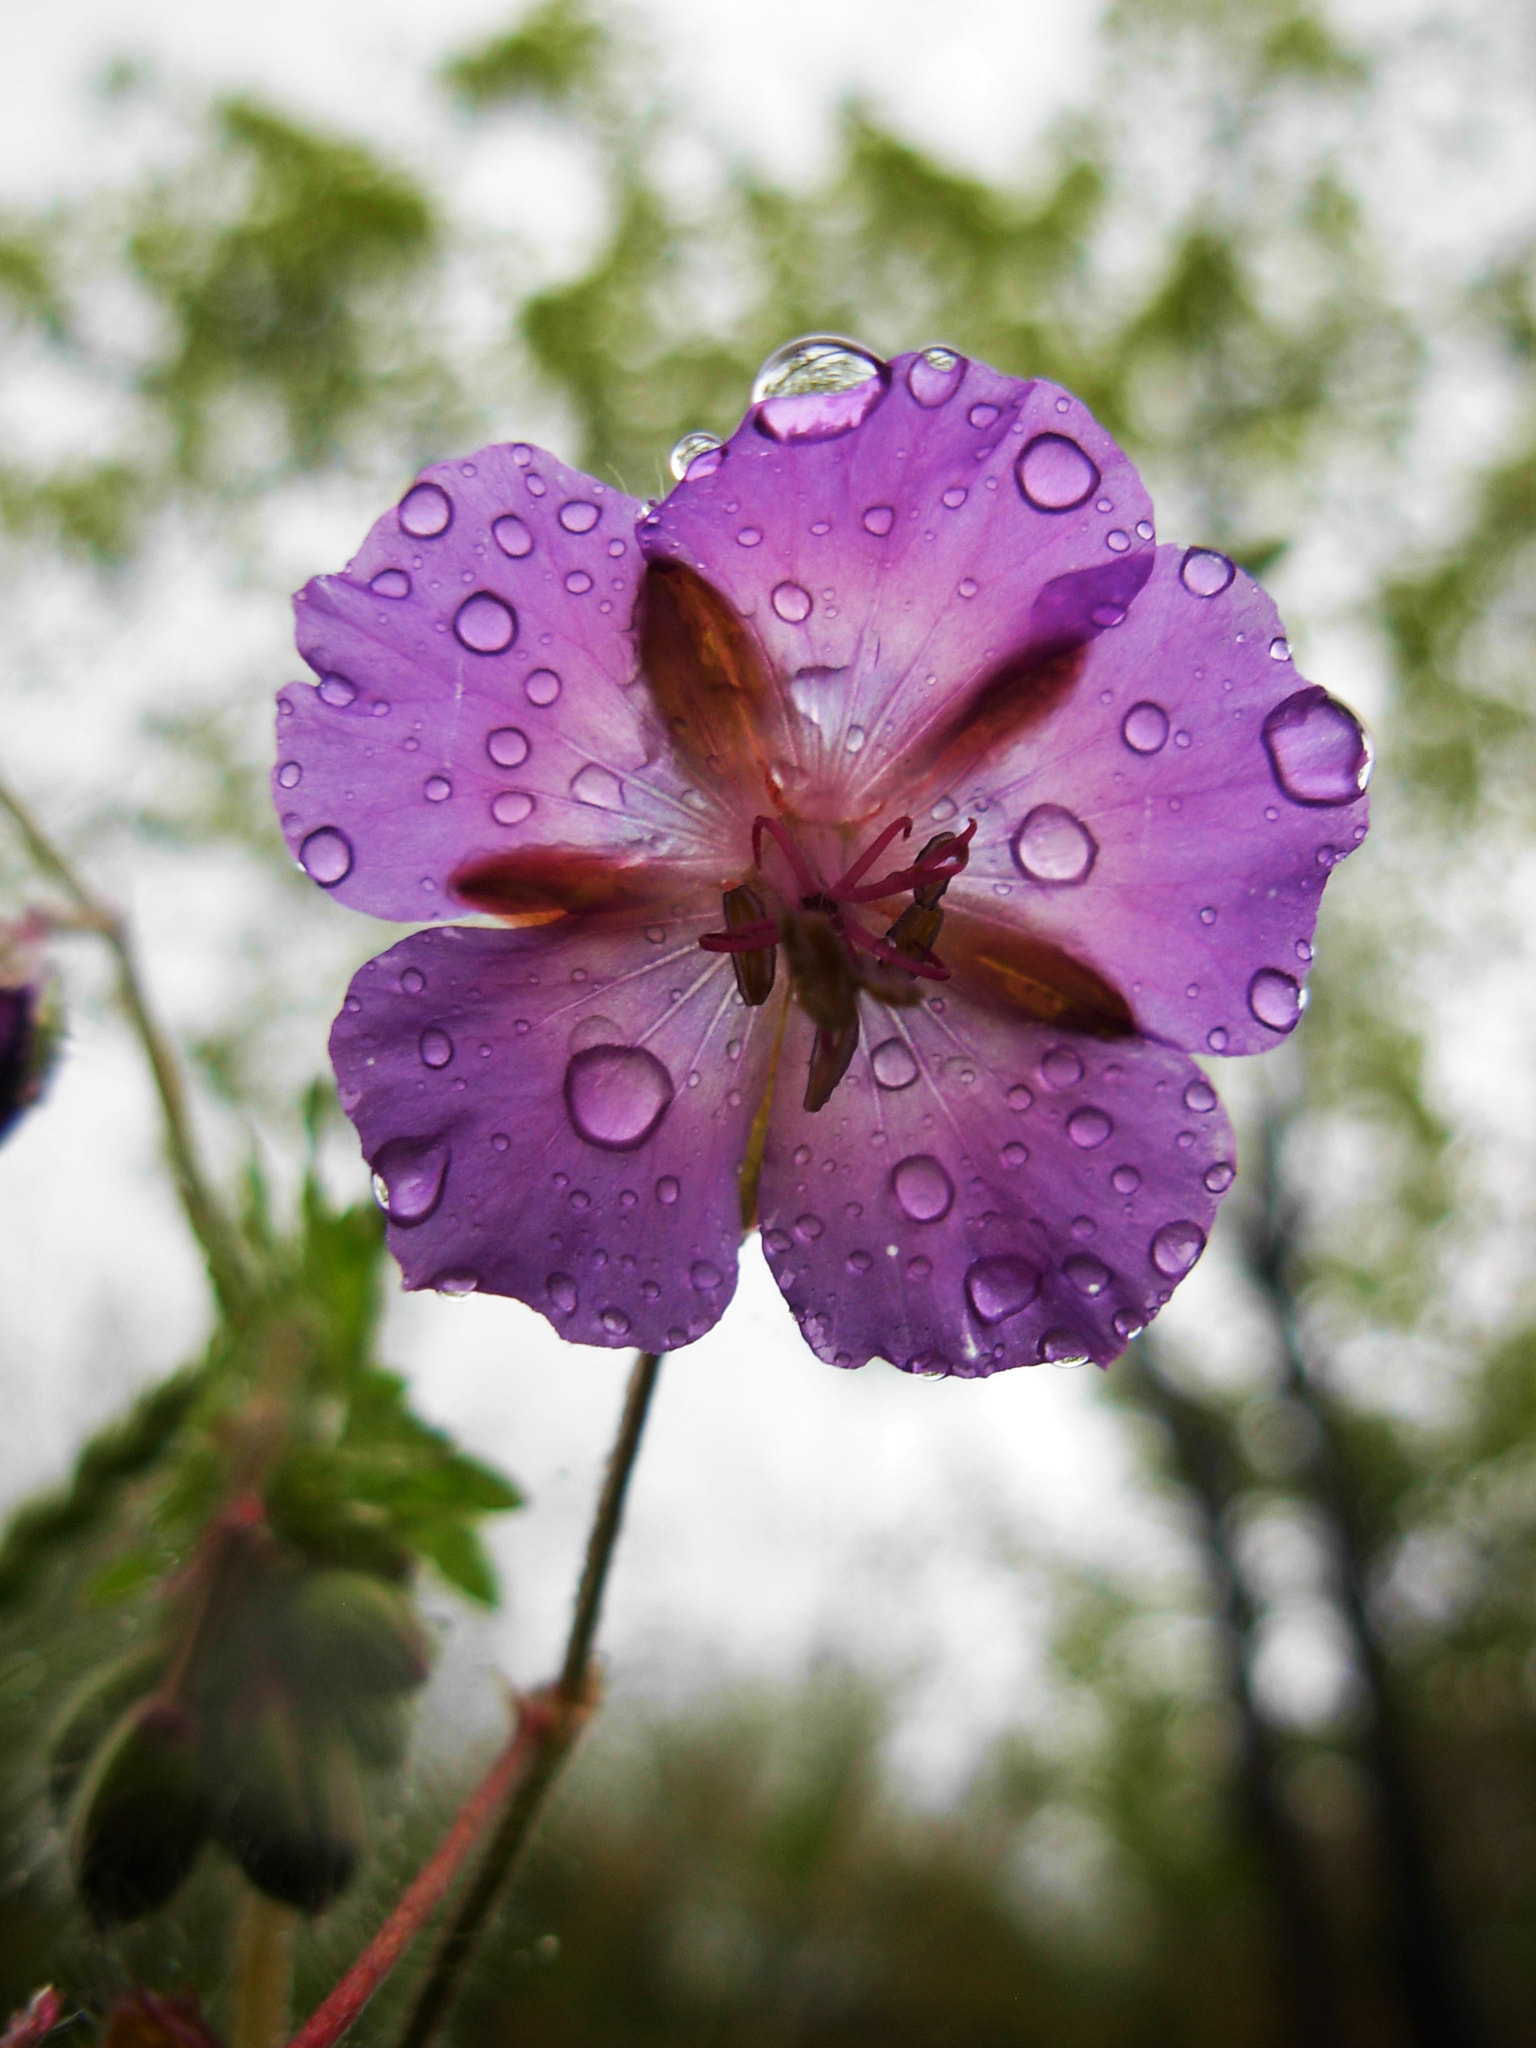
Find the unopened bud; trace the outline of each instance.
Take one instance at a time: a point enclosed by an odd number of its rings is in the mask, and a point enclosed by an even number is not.
[[[730,954],[738,991],[744,1004],[754,1008],[766,1003],[774,985],[777,955],[775,945],[770,945]],[[722,901],[726,929],[732,933],[762,922],[768,915],[761,895],[747,885],[740,885],[724,892]]]
[[[158,1642],[138,1648],[94,1673],[71,1696],[54,1725],[46,1750],[47,1788],[56,1813],[63,1814],[96,1751],[127,1708],[155,1688],[164,1669],[165,1654]]]
[[[373,1770],[393,1770],[403,1762],[409,1743],[411,1719],[404,1701],[400,1698],[372,1697],[342,1701],[337,1710],[337,1724],[363,1767]]]
[[[102,1747],[80,1788],[68,1855],[76,1891],[94,1919],[103,1926],[142,1917],[166,1902],[187,1876],[207,1834],[208,1818],[199,1783],[195,1722],[186,1709],[174,1702],[153,1696],[130,1709]]]
[[[295,1680],[323,1704],[332,1705],[355,1694],[385,1696],[410,1691],[424,1682],[430,1672],[430,1643],[411,1599],[403,1590],[369,1574],[339,1570],[320,1570],[305,1574],[293,1591],[284,1644]]]
[[[350,1881],[361,1850],[362,1814],[355,1759],[348,1744],[328,1728],[301,1718],[284,1689],[260,1681],[208,1730],[204,1746],[204,1773],[209,1786],[214,1836],[259,1891],[308,1913],[321,1912]]]

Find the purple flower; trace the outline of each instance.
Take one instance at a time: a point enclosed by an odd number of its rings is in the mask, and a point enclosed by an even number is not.
[[[33,1106],[42,1094],[56,1057],[62,1029],[45,952],[46,925],[36,916],[30,915],[9,924],[0,924],[0,1139],[4,1138],[27,1109]]]
[[[1352,715],[1296,674],[1273,604],[1215,551],[1154,546],[1150,503],[1129,461],[1069,393],[933,349],[884,364],[832,342],[780,352],[728,444],[690,436],[677,488],[652,510],[520,443],[426,470],[341,575],[314,580],[298,600],[298,645],[320,681],[281,692],[275,795],[290,845],[313,880],[359,910],[406,921],[490,918],[417,931],[357,974],[331,1038],[343,1103],[359,1129],[408,1286],[516,1295],[578,1342],[676,1349],[713,1325],[733,1293],[742,1224],[760,1223],[769,1262],[810,1343],[825,1360],[973,1376],[1044,1359],[1113,1359],[1195,1262],[1234,1170],[1230,1126],[1190,1052],[1251,1053],[1279,1044],[1298,1020],[1322,885],[1365,833],[1366,740]]]

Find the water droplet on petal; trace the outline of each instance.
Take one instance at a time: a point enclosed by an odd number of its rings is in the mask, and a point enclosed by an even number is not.
[[[930,1155],[911,1155],[900,1161],[892,1171],[891,1182],[896,1199],[904,1214],[914,1222],[928,1223],[940,1220],[948,1213],[954,1198],[954,1187],[949,1175],[941,1163]]]
[[[669,1175],[662,1177],[657,1181],[655,1191],[657,1199],[663,1206],[674,1206],[680,1197],[680,1182],[674,1177]]]
[[[1186,1108],[1196,1113],[1209,1113],[1216,1108],[1218,1099],[1214,1090],[1202,1077],[1190,1081],[1184,1090],[1183,1099]]]
[[[431,1069],[438,1070],[450,1065],[454,1055],[453,1041],[447,1032],[437,1027],[429,1027],[421,1033],[418,1044],[419,1054],[423,1064]]]
[[[1210,599],[1222,593],[1231,585],[1235,572],[1233,562],[1223,554],[1203,547],[1192,547],[1186,551],[1180,566],[1180,580],[1190,593],[1202,599]]]
[[[563,580],[564,588],[571,594],[580,596],[587,593],[593,586],[593,578],[586,570],[574,569],[566,574]]]
[[[1034,1096],[1029,1087],[1021,1082],[1008,1087],[1007,1098],[1010,1107],[1021,1113],[1028,1110],[1033,1104]],[[1080,1077],[1075,1074],[1074,1079]]]
[[[1097,466],[1073,439],[1058,433],[1044,433],[1031,440],[1019,458],[1015,471],[1024,498],[1037,510],[1054,514],[1071,510],[1083,504],[1097,488],[1101,476]]]
[[[369,587],[373,592],[381,597],[394,600],[402,599],[410,595],[411,585],[409,575],[397,568],[386,568],[371,579]]]
[[[862,525],[869,534],[876,537],[886,537],[891,531],[895,522],[895,511],[891,506],[882,504],[868,507],[862,515]]]
[[[391,1221],[406,1228],[425,1223],[438,1207],[450,1160],[448,1147],[438,1138],[402,1138],[388,1141],[372,1159],[376,1187],[383,1185],[382,1205]]]
[[[884,387],[882,361],[860,344],[831,334],[800,338],[776,350],[762,365],[752,386],[752,401],[759,407],[758,424],[771,438],[781,441],[820,441],[846,433],[859,425],[881,398]]]
[[[1000,1155],[1005,1166],[1015,1170],[1027,1163],[1029,1155],[1026,1147],[1017,1141],[1011,1141],[1002,1147]]]
[[[1112,1277],[1110,1269],[1094,1256],[1085,1253],[1071,1255],[1063,1263],[1063,1273],[1081,1293],[1090,1297],[1097,1297],[1109,1283]]]
[[[1276,968],[1263,968],[1254,975],[1249,985],[1248,998],[1250,1010],[1259,1022],[1277,1033],[1287,1033],[1294,1028],[1305,1005],[1304,994],[1295,978]]]
[[[965,371],[965,359],[954,350],[942,345],[933,345],[916,355],[907,370],[907,386],[914,400],[925,409],[932,409],[945,403],[957,389]]]
[[[436,483],[424,482],[414,486],[401,500],[398,509],[398,517],[401,528],[413,537],[420,539],[436,537],[445,531],[451,522],[453,508],[447,493]]]
[[[1131,544],[1129,535],[1122,529],[1111,529],[1106,535],[1106,545],[1112,552],[1123,553],[1129,550]]]
[[[1170,727],[1168,716],[1160,705],[1148,699],[1131,706],[1122,723],[1122,736],[1127,746],[1140,755],[1156,754],[1166,743]]]
[[[481,591],[473,594],[459,607],[454,620],[454,633],[459,642],[470,651],[484,655],[499,654],[512,645],[517,633],[516,615],[510,606],[490,592]]]
[[[1215,1026],[1207,1033],[1207,1044],[1212,1051],[1219,1054],[1225,1052],[1230,1041],[1229,1034],[1223,1026]]]
[[[559,523],[564,530],[572,534],[580,535],[590,532],[601,516],[599,507],[590,501],[578,499],[567,502],[561,506],[557,515]]]
[[[1197,1224],[1186,1219],[1165,1224],[1153,1237],[1150,1247],[1151,1260],[1156,1269],[1166,1277],[1176,1279],[1183,1277],[1194,1265],[1206,1245],[1205,1234]]]
[[[357,687],[349,678],[335,673],[323,675],[317,687],[317,694],[322,701],[333,708],[345,708],[354,702],[358,694]]]
[[[1119,1336],[1128,1341],[1139,1334],[1144,1325],[1133,1312],[1126,1310],[1116,1311],[1113,1321],[1114,1329]]]
[[[978,429],[984,429],[992,425],[1000,416],[999,407],[984,401],[971,406],[968,415],[970,423]]]
[[[530,702],[539,707],[546,707],[554,702],[561,693],[561,680],[557,672],[549,668],[539,668],[530,672],[524,683],[524,692]]]
[[[1271,640],[1269,647],[1270,658],[1277,661],[1289,661],[1291,657],[1291,650],[1288,640],[1281,635]]]
[[[1142,1185],[1142,1174],[1131,1164],[1121,1164],[1114,1169],[1111,1175],[1111,1184],[1115,1191],[1125,1197],[1133,1196]]]
[[[941,501],[946,509],[957,509],[966,502],[968,491],[964,486],[955,485],[948,488],[942,493]]]
[[[871,1268],[873,1261],[870,1253],[862,1249],[854,1249],[844,1261],[846,1270],[857,1275],[867,1273]]]
[[[706,430],[694,430],[683,435],[674,446],[669,455],[669,468],[674,479],[681,482],[701,457],[718,452],[722,446],[720,437]],[[719,466],[719,460],[697,471],[700,477],[713,473]]]
[[[322,887],[333,888],[348,876],[353,866],[353,847],[343,832],[331,827],[322,827],[308,834],[299,847],[299,861],[305,872]]]
[[[1053,1091],[1061,1091],[1082,1081],[1084,1071],[1083,1062],[1076,1052],[1069,1046],[1058,1046],[1049,1049],[1042,1059],[1040,1069],[1042,1079]]]
[[[504,727],[492,730],[486,737],[486,751],[492,762],[501,767],[508,768],[516,767],[526,760],[530,751],[529,740],[519,728]]]
[[[1098,1107],[1088,1105],[1075,1110],[1068,1118],[1066,1127],[1069,1138],[1080,1149],[1094,1149],[1106,1141],[1113,1131],[1112,1119]]]
[[[1370,779],[1372,756],[1368,739],[1352,713],[1317,686],[1307,686],[1274,708],[1264,720],[1262,735],[1277,785],[1291,801],[1310,806],[1331,806],[1352,802],[1365,791]]]
[[[514,826],[526,820],[532,813],[535,807],[535,799],[531,794],[516,789],[497,793],[491,800],[490,811],[493,822],[502,826]]]
[[[1146,542],[1154,538],[1155,529],[1151,521],[1143,519],[1136,523],[1136,532],[1138,537]]]
[[[1074,1369],[1086,1365],[1089,1361],[1080,1336],[1072,1330],[1058,1327],[1045,1332],[1038,1343],[1037,1354],[1041,1361],[1051,1363],[1063,1369]]]
[[[700,1260],[693,1263],[690,1269],[690,1283],[695,1290],[701,1292],[711,1292],[718,1289],[723,1283],[723,1276],[718,1268],[708,1260]]]
[[[422,992],[426,986],[425,975],[416,967],[406,967],[399,976],[399,988],[407,994],[416,994]]]
[[[595,762],[587,762],[572,778],[569,786],[571,795],[584,804],[609,810],[619,810],[623,804],[623,785],[621,779],[609,769]]]
[[[850,754],[857,754],[863,750],[867,740],[867,733],[862,726],[856,724],[849,727],[845,740],[845,750]]]
[[[499,517],[492,523],[492,533],[502,553],[511,559],[523,559],[532,552],[534,545],[533,534],[520,516],[508,513]]]
[[[546,1278],[546,1288],[553,1307],[564,1316],[574,1312],[578,1304],[578,1290],[574,1277],[562,1272],[553,1272]]]
[[[976,1260],[967,1270],[964,1281],[964,1291],[972,1311],[981,1322],[991,1325],[1004,1321],[1030,1304],[1039,1293],[1039,1275],[1036,1269],[1020,1258],[1003,1255]]]
[[[302,767],[297,761],[288,761],[281,765],[277,773],[277,780],[281,788],[288,789],[296,787],[302,777]]]
[[[871,1064],[876,1082],[884,1089],[896,1091],[911,1085],[918,1078],[918,1065],[909,1048],[901,1039],[893,1037],[884,1041],[875,1047],[871,1055]]]
[[[672,1079],[662,1062],[642,1047],[600,1044],[575,1054],[568,1063],[564,1083],[565,1099],[573,1127],[585,1140],[606,1150],[631,1150],[645,1142],[661,1122],[671,1104],[674,1091]]]
[[[601,1312],[600,1321],[605,1332],[611,1336],[622,1339],[628,1335],[631,1328],[631,1321],[627,1314],[616,1306],[610,1306]]]
[[[423,785],[423,794],[427,801],[435,804],[447,800],[452,794],[452,784],[445,776],[435,775],[428,778]]]
[[[1098,848],[1088,829],[1070,812],[1055,804],[1041,804],[1032,809],[1023,820],[1012,842],[1013,859],[1020,870],[1031,881],[1058,886],[1077,885],[1088,879]]]
[[[434,1291],[442,1295],[453,1297],[464,1297],[475,1293],[480,1286],[479,1275],[467,1269],[452,1269],[437,1275],[431,1283]]]
[[[1230,1186],[1235,1178],[1235,1169],[1231,1163],[1223,1161],[1214,1163],[1207,1168],[1203,1176],[1203,1185],[1212,1193],[1222,1193]]]
[[[771,603],[776,614],[787,623],[803,623],[813,609],[811,595],[800,585],[791,581],[778,583],[771,595]]]

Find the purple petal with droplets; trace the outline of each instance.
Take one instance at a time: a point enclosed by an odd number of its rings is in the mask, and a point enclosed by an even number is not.
[[[451,927],[416,933],[359,971],[330,1041],[342,1101],[390,1195],[388,1239],[410,1289],[473,1276],[478,1290],[521,1298],[576,1342],[667,1350],[698,1337],[716,1321],[735,1290],[740,1228],[739,1172],[770,1059],[778,1011],[741,1007],[729,961],[698,951],[699,917],[642,925],[610,917],[520,931]]]
[[[1306,786],[1341,793],[1339,732],[1350,716],[1318,692],[1329,722],[1309,753],[1301,747],[1319,713],[1290,662],[1270,653],[1282,630],[1273,603],[1242,571],[1211,597],[1194,593],[1180,578],[1181,549],[1163,547],[1153,576],[1122,626],[1104,633],[1085,651],[1075,684],[1028,737],[980,764],[952,799],[980,818],[968,868],[950,890],[948,904],[992,924],[1024,926],[1093,967],[1124,995],[1141,1029],[1176,1046],[1233,1053],[1268,1050],[1296,1020],[1321,893],[1332,865],[1355,849],[1368,821],[1365,797],[1329,804],[1288,797],[1271,754],[1300,761]],[[1094,850],[1078,885],[1042,884],[1014,849],[1026,818],[1049,804],[1078,819]],[[1300,693],[1286,723],[1265,740],[1266,721]],[[1288,1007],[1270,992],[1281,985],[1259,976],[1282,976],[1293,985]]]
[[[709,476],[688,476],[638,529],[647,556],[684,563],[704,575],[748,620],[796,711],[781,776],[795,809],[821,817],[864,815],[881,800],[901,801],[900,781],[915,743],[951,724],[979,686],[1002,667],[1102,632],[1102,618],[1131,602],[1150,568],[1150,548],[1117,557],[1107,548],[1106,534],[1150,517],[1150,504],[1131,464],[1080,404],[1051,383],[1008,379],[980,364],[963,365],[948,399],[928,408],[912,397],[905,356],[892,363],[889,388],[858,426],[813,443],[785,444],[768,437],[750,413]],[[1045,511],[1028,500],[1017,474],[1023,456],[1044,435],[1082,450],[1083,475],[1096,480],[1080,502]],[[809,707],[796,694],[795,679],[808,674],[819,682]]]
[[[861,1046],[848,1075],[823,1111],[807,1115],[791,1082],[809,1058],[810,1028],[798,1010],[790,1013],[763,1168],[759,1209],[769,1262],[813,1349],[828,1362],[855,1366],[881,1355],[903,1369],[975,1377],[1060,1354],[1062,1333],[1070,1333],[1074,1352],[1107,1363],[1157,1311],[1204,1242],[1220,1199],[1204,1175],[1232,1160],[1232,1133],[1219,1104],[1192,1114],[1183,1097],[1200,1076],[1184,1055],[1146,1041],[1072,1037],[965,1002],[952,985],[940,1002],[894,1013],[867,1006]],[[1095,1142],[1085,1148],[1068,1126],[1093,1112]],[[894,1039],[909,1055],[899,1062],[887,1049]]]

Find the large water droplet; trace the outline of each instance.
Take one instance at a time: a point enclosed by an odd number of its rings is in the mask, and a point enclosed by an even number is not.
[[[443,1068],[450,1064],[454,1055],[453,1041],[447,1032],[437,1027],[429,1027],[421,1033],[419,1040],[419,1055],[424,1065],[434,1070]]]
[[[609,810],[620,810],[623,804],[623,784],[620,778],[610,770],[598,763],[588,761],[572,778],[569,786],[571,795],[584,804]]]
[[[1210,599],[1226,590],[1232,583],[1235,572],[1233,563],[1223,554],[1207,548],[1193,547],[1186,551],[1180,566],[1180,579],[1186,589],[1199,598]]]
[[[492,524],[492,534],[503,554],[512,559],[522,559],[532,552],[534,545],[533,534],[520,516],[508,513],[498,517]]]
[[[473,594],[460,605],[454,620],[454,634],[462,645],[473,652],[484,655],[499,654],[512,645],[517,633],[516,615],[511,607],[490,592],[481,591]]]
[[[475,1293],[480,1286],[479,1275],[468,1269],[450,1269],[437,1275],[431,1283],[434,1292],[451,1297],[464,1297]]]
[[[1084,1072],[1083,1061],[1070,1046],[1056,1046],[1047,1051],[1041,1060],[1040,1069],[1042,1079],[1053,1091],[1060,1091],[1072,1086],[1082,1080]]]
[[[1015,471],[1023,496],[1037,510],[1054,514],[1074,509],[1085,502],[1097,488],[1101,476],[1097,466],[1075,441],[1060,433],[1044,433],[1031,440],[1019,458]]]
[[[423,794],[427,801],[435,804],[443,802],[452,796],[452,784],[447,777],[440,775],[433,775],[426,780],[423,786]]]
[[[604,1330],[608,1335],[620,1339],[627,1337],[631,1328],[631,1321],[627,1314],[617,1306],[609,1306],[601,1312],[600,1320]]]
[[[907,386],[914,400],[925,409],[933,409],[943,404],[954,394],[965,372],[966,362],[960,354],[947,346],[932,345],[915,356],[907,371]]]
[[[1158,1271],[1170,1279],[1181,1279],[1194,1265],[1206,1245],[1205,1234],[1194,1221],[1180,1220],[1165,1225],[1153,1237],[1150,1247],[1151,1261]]]
[[[1073,1111],[1067,1121],[1067,1133],[1073,1144],[1083,1150],[1094,1149],[1106,1141],[1113,1131],[1112,1119],[1102,1110],[1090,1104]]]
[[[568,1315],[574,1312],[578,1304],[578,1291],[575,1279],[569,1274],[562,1272],[552,1272],[546,1279],[546,1288],[553,1307],[562,1315]]]
[[[354,857],[351,843],[343,833],[332,827],[322,827],[308,834],[299,847],[299,861],[305,872],[322,887],[333,888],[343,881],[351,871]]]
[[[372,578],[369,587],[375,594],[388,599],[396,600],[405,598],[410,594],[411,586],[409,575],[397,568],[386,568]]]
[[[552,704],[561,694],[561,679],[553,669],[539,668],[530,672],[524,683],[524,692],[531,703],[542,708]]]
[[[322,701],[332,708],[345,708],[354,702],[358,694],[357,687],[348,677],[334,673],[328,673],[322,677],[317,687],[317,694]]]
[[[1352,802],[1366,790],[1370,777],[1372,757],[1368,739],[1353,714],[1317,686],[1308,686],[1285,700],[1267,715],[1262,730],[1274,777],[1283,793],[1294,802],[1314,806],[1332,806]]]
[[[574,1053],[593,1046],[622,1044],[625,1032],[612,1019],[598,1014],[590,1014],[578,1022],[570,1031],[567,1043],[568,1051]]]
[[[1072,813],[1055,804],[1041,804],[1032,809],[1023,820],[1012,842],[1013,859],[1020,870],[1031,881],[1058,886],[1080,884],[1090,875],[1098,847],[1088,830]]]
[[[1058,1327],[1049,1330],[1042,1336],[1037,1347],[1037,1353],[1042,1362],[1050,1362],[1063,1369],[1080,1368],[1089,1362],[1081,1337],[1070,1329]]]
[[[802,623],[810,614],[813,602],[809,593],[800,585],[791,581],[778,583],[771,595],[772,608],[780,618],[789,623]]]
[[[569,1060],[564,1081],[564,1094],[571,1122],[580,1136],[603,1149],[621,1151],[637,1148],[656,1130],[672,1102],[674,1090],[671,1076],[659,1059],[641,1047],[600,1044],[577,1053]]]
[[[1269,1029],[1282,1034],[1292,1031],[1299,1019],[1306,1000],[1296,979],[1284,971],[1273,968],[1263,968],[1254,975],[1249,985],[1248,1000],[1250,1009],[1255,1018]]]
[[[387,1142],[371,1161],[377,1183],[383,1184],[383,1205],[390,1220],[401,1227],[413,1227],[426,1221],[437,1210],[449,1166],[449,1148],[438,1138],[400,1138]]]
[[[683,435],[674,446],[669,455],[669,468],[675,480],[682,481],[700,458],[717,453],[723,445],[719,436],[705,430],[694,430]],[[715,462],[699,469],[698,476],[712,474],[719,466],[718,454]]]
[[[871,1055],[871,1064],[876,1082],[884,1089],[896,1091],[911,1085],[918,1077],[918,1065],[908,1046],[901,1039],[892,1037],[876,1046]]]
[[[990,1326],[1004,1321],[1030,1304],[1039,1292],[1039,1273],[1024,1260],[1015,1256],[1002,1255],[976,1260],[965,1273],[964,1288],[970,1307],[979,1320]]]
[[[1110,1269],[1094,1256],[1084,1253],[1071,1255],[1064,1261],[1063,1272],[1078,1291],[1092,1298],[1101,1294],[1112,1278]]]
[[[437,483],[423,482],[414,486],[401,500],[398,509],[399,523],[404,531],[418,539],[435,537],[446,531],[451,521],[453,509],[447,493]]]
[[[753,403],[759,406],[758,423],[767,434],[779,441],[821,441],[849,432],[864,420],[883,394],[883,363],[859,343],[829,335],[805,337],[781,347],[763,363],[752,386]]]
[[[1142,1176],[1138,1169],[1128,1163],[1119,1165],[1111,1173],[1111,1184],[1116,1192],[1127,1197],[1134,1195],[1142,1184]]]
[[[1235,1176],[1235,1167],[1229,1162],[1222,1161],[1214,1163],[1207,1168],[1203,1176],[1203,1183],[1209,1192],[1220,1194],[1231,1186]]]
[[[508,768],[516,767],[526,760],[530,751],[530,744],[525,734],[515,726],[493,729],[486,737],[486,751],[492,762],[501,767]]]
[[[941,1163],[930,1155],[911,1155],[900,1161],[892,1171],[891,1184],[899,1206],[907,1217],[916,1222],[927,1223],[939,1220],[948,1213],[954,1198],[954,1187],[949,1175]]]
[[[535,807],[535,799],[531,794],[518,790],[500,791],[491,800],[490,811],[493,821],[498,825],[510,827],[525,821],[532,813]]]
[[[796,671],[790,682],[790,695],[801,715],[818,728],[834,716],[847,682],[848,670],[842,667],[811,666]]]
[[[277,780],[281,788],[290,789],[296,786],[302,778],[302,766],[296,761],[286,761],[277,770]]]
[[[1210,1113],[1218,1106],[1216,1092],[1204,1078],[1197,1078],[1190,1081],[1184,1090],[1183,1099],[1186,1108],[1198,1114]]]
[[[1148,699],[1131,706],[1122,723],[1122,737],[1131,750],[1142,755],[1156,754],[1166,743],[1170,728],[1168,716],[1160,705]]]
[[[699,1260],[694,1262],[690,1268],[690,1284],[696,1291],[708,1293],[718,1289],[723,1283],[723,1276],[718,1267],[708,1260]]]
[[[569,533],[579,535],[589,533],[601,517],[599,507],[588,500],[578,499],[569,501],[561,506],[557,515],[560,526]]]
[[[867,532],[876,537],[886,537],[891,531],[895,522],[895,509],[888,505],[881,504],[868,507],[862,515],[862,525]]]

